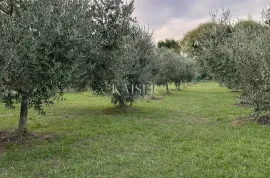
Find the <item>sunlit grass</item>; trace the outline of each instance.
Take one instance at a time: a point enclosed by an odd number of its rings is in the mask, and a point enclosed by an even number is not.
[[[269,137],[270,131],[269,127],[248,123],[241,125],[232,124],[234,120],[251,113],[253,109],[234,106],[237,93],[231,92],[215,83],[211,82],[203,82],[196,85],[190,86],[181,91],[172,91],[173,95],[163,96],[164,88],[159,88],[161,100],[139,100],[129,112],[119,112],[114,110],[109,98],[93,96],[89,93],[76,94],[72,93],[65,95],[66,100],[57,102],[52,106],[45,107],[46,115],[42,116],[31,110],[29,114],[29,128],[31,132],[52,135],[56,138],[51,141],[34,141],[24,145],[11,144],[7,146],[6,151],[0,155],[0,177],[128,177],[268,177],[270,173],[269,169],[270,161],[270,141]],[[11,130],[17,127],[19,110],[6,110],[2,104],[0,110],[0,130]]]

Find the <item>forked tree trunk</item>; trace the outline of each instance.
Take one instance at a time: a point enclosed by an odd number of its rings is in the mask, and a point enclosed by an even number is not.
[[[166,93],[169,94],[170,93],[169,90],[168,83],[166,83]]]
[[[20,134],[22,134],[26,132],[27,130],[27,123],[28,107],[28,97],[24,95],[22,97],[21,104],[20,117],[19,126],[19,130]]]

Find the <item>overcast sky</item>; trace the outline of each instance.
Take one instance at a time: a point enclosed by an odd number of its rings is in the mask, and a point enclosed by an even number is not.
[[[269,0],[135,0],[135,9],[134,16],[136,16],[140,24],[147,26],[154,32],[154,37],[156,41],[168,38],[181,39],[185,33],[199,25],[201,23],[210,20],[209,12],[218,10],[221,11],[222,7],[226,8],[230,10],[232,15],[235,19],[240,18],[240,19],[247,18],[251,14],[253,18],[257,20],[261,20],[262,6],[269,4],[270,2]]]

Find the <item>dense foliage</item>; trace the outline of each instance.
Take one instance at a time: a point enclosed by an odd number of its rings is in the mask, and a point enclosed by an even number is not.
[[[102,95],[112,89],[110,85],[115,77],[114,72],[114,67],[120,59],[119,55],[119,51],[123,50],[123,41],[126,37],[126,36],[131,34],[131,25],[135,20],[131,17],[133,10],[133,1],[128,4],[124,4],[122,0],[108,0],[104,1],[98,0],[100,1],[94,1],[92,2],[88,17],[92,22],[92,26],[93,30],[91,30],[91,26],[89,27],[85,26],[85,31],[91,31],[93,39],[91,37],[88,41],[84,41],[80,46],[79,52],[83,57],[78,59],[74,68],[75,72],[73,78],[73,87],[80,90],[84,90],[90,88],[96,93]]]
[[[199,45],[203,40],[209,37],[209,30],[216,24],[211,22],[206,22],[208,23],[203,23],[201,24],[196,28],[186,33],[181,41],[180,40],[181,50],[184,52],[189,56],[195,58],[198,56],[199,56],[203,49],[202,50],[202,46]]]
[[[83,28],[77,28],[84,26],[90,26],[91,22],[85,18],[89,7],[88,2],[83,0],[74,2],[71,0],[49,0],[45,1],[22,1],[13,7],[19,6],[17,13],[11,14],[0,14],[0,55],[1,67],[0,90],[7,107],[12,107],[14,102],[22,101],[21,108],[20,130],[26,130],[27,108],[33,106],[42,114],[41,104],[58,95],[67,86],[74,60],[78,58],[77,53],[77,46],[87,33],[82,32]],[[79,6],[81,10],[78,11]]]
[[[114,92],[112,94],[112,102],[121,106],[123,106],[127,103],[132,104],[138,97],[146,94],[151,77],[151,64],[153,60],[154,50],[154,45],[152,39],[152,35],[143,29],[135,25],[131,27],[131,33],[124,38],[122,42],[122,46],[115,54],[116,61],[113,71],[115,76],[112,82]]]
[[[270,65],[269,40],[270,29],[265,25],[251,19],[239,21],[235,24],[231,24],[229,11],[225,11],[220,19],[218,20],[214,17],[212,23],[217,24],[209,30],[209,38],[205,38],[199,45],[203,49],[201,55],[198,59],[204,64],[220,83],[232,89],[241,89],[243,92],[242,101],[251,104],[255,107],[256,114],[262,111],[268,111],[270,108],[269,96],[270,92],[270,86],[269,84],[270,80],[269,76],[270,72],[269,69]],[[267,18],[267,15],[263,16]]]

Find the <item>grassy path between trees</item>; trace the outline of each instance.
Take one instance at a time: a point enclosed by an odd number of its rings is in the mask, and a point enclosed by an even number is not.
[[[196,85],[188,87],[181,91],[175,91],[169,96],[160,96],[164,99],[152,101],[138,101],[129,113],[120,113],[113,109],[108,98],[97,97],[88,93],[78,94],[65,94],[66,101],[58,101],[52,106],[45,106],[46,116],[40,116],[31,109],[29,119],[29,128],[31,132],[42,134],[47,139],[30,141],[23,145],[17,144],[9,144],[5,146],[5,151],[0,153],[0,177],[98,177],[268,177],[270,173],[269,167],[270,163],[270,127],[262,126],[252,123],[236,123],[235,119],[250,114],[253,109],[235,106],[237,93],[231,92],[213,82],[203,82]],[[7,110],[0,104],[0,131],[16,128],[19,114],[18,107],[14,110]],[[164,92],[165,88],[160,88],[158,92]]]

